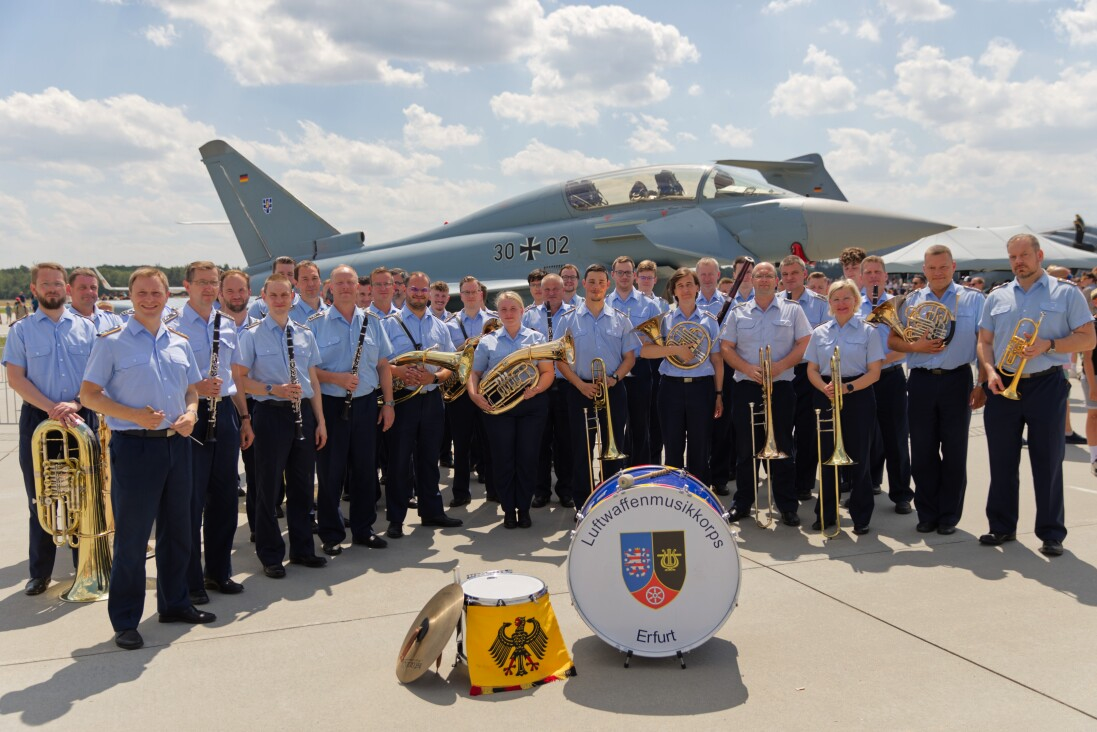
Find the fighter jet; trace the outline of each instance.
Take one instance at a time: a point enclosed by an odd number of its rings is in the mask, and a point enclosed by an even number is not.
[[[791,253],[806,260],[835,258],[844,247],[858,246],[870,251],[909,242],[954,227],[918,218],[868,209],[848,203],[816,153],[784,161],[723,160],[713,164],[651,166],[584,176],[519,195],[422,234],[386,243],[366,243],[363,231],[343,233],[321,218],[224,141],[212,140],[199,149],[245,257],[256,289],[270,272],[273,258],[284,255],[318,262],[323,276],[343,262],[364,273],[381,264],[426,272],[455,286],[462,276],[473,272],[491,291],[525,287],[527,272],[538,267],[554,273],[568,262],[583,268],[594,261],[608,264],[621,253],[669,267],[691,266],[701,257],[712,256],[725,266],[742,254],[760,261],[776,261]]]
[[[128,296],[129,288],[127,287],[112,286],[106,278],[97,268],[93,267],[92,269],[96,275],[100,283],[100,288],[102,292]],[[186,295],[185,287],[181,286],[169,286],[169,295]]]

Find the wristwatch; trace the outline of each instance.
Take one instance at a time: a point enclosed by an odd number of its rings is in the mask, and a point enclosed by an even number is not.
[[[388,401],[383,401],[383,406],[393,406],[394,408],[395,402],[396,401],[392,400],[386,400]]]
[[[1049,354],[1055,354],[1056,352],[1054,339],[1050,339],[1050,346],[1047,352]]]
[[[846,389],[846,393],[852,393],[854,390],[854,386],[851,382],[847,382],[845,385]]]
[[[273,384],[266,384],[265,388],[267,396],[268,395],[272,395],[274,386]]]

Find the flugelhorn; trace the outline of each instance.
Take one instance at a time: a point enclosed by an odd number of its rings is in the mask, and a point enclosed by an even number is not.
[[[52,536],[57,547],[69,546],[77,549],[77,565],[75,582],[60,598],[69,602],[91,602],[104,599],[108,596],[112,563],[110,537],[112,531],[108,522],[108,499],[102,480],[103,463],[99,439],[85,423],[80,422],[68,427],[56,420],[48,419],[39,424],[30,439],[35,482],[37,518],[43,530]]]
[[[468,375],[471,371],[471,366],[474,356],[475,348],[484,336],[497,330],[503,326],[498,318],[491,318],[486,321],[480,334],[466,341],[461,350],[462,355],[466,357],[462,359],[459,368],[451,369],[451,374],[440,386],[444,402],[448,403],[452,402],[464,394],[467,389]],[[467,359],[467,368],[464,366]]]
[[[1006,376],[1013,376],[1010,385],[999,394],[1011,400],[1019,400],[1020,396],[1017,387],[1022,375],[1028,359],[1024,355],[1024,350],[1034,344],[1045,313],[1041,311],[1039,321],[1034,321],[1030,318],[1021,318],[1016,325],[1004,352],[996,365],[998,372]],[[1032,333],[1024,334],[1030,324]]]
[[[817,426],[817,452],[819,456],[819,507],[821,532],[824,538],[834,538],[841,533],[840,516],[838,510],[840,502],[839,467],[856,464],[844,450],[840,412],[843,407],[844,384],[841,374],[840,350],[836,346],[830,361],[831,377],[833,392],[831,399],[831,417],[823,418],[819,409],[815,410]],[[832,466],[834,471],[834,492],[835,522],[833,530],[828,533],[826,503],[823,487],[823,465]],[[830,431],[833,435],[834,447],[830,458],[823,460],[821,438],[822,433]],[[827,423],[831,424],[829,428],[822,426]]]
[[[663,318],[670,312],[659,314],[640,323],[634,330],[642,334],[657,346],[671,346],[686,345],[690,349],[692,356],[687,362],[676,356],[668,356],[667,360],[676,367],[687,370],[698,368],[708,359],[712,344],[711,337],[705,328],[698,323],[686,322],[679,323],[671,329],[665,341],[661,334]]]
[[[562,361],[570,364],[574,363],[574,341],[569,331],[564,336],[556,340],[523,348],[508,355],[485,374],[479,383],[479,393],[488,403],[487,414],[496,415],[504,413],[515,407],[523,400],[526,389],[537,384],[539,373],[536,362],[541,360]]]

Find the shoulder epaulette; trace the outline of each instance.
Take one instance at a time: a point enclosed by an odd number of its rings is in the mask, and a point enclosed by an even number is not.
[[[817,299],[824,301],[827,301],[827,297],[821,294],[815,292],[811,290],[805,290],[812,296]]]
[[[134,315],[135,313],[135,309],[131,307],[131,308],[124,311],[123,311],[121,315],[126,317],[130,317]]]
[[[386,320],[390,319],[394,319],[394,318],[399,320],[399,315],[396,311],[385,316],[382,318]]]
[[[528,305],[524,308],[524,312],[528,312],[536,308],[538,306],[537,305],[530,303],[532,304]]]
[[[97,334],[97,337],[101,337],[119,332],[123,330],[123,326],[117,326]]]
[[[173,328],[168,327],[166,330],[187,340],[189,340],[189,336]]]
[[[255,321],[245,326],[245,330],[252,330],[259,326],[262,322],[262,320],[255,320]]]
[[[1006,281],[998,284],[993,287],[989,290],[987,294],[989,294],[1009,284],[1012,281]]]
[[[447,323],[456,319],[458,315],[458,313],[449,313],[447,317],[443,321]]]
[[[625,312],[617,308],[612,308],[615,312],[622,316],[626,318],[628,318],[628,314]]]
[[[382,319],[376,314],[372,311],[368,309],[364,309],[366,310],[363,310],[364,315],[380,320]]]
[[[167,324],[172,322],[180,317],[179,311],[173,308],[169,308],[170,311],[168,315],[162,317],[162,323],[166,325]]]
[[[13,321],[11,325],[13,325],[25,319],[31,315],[32,313],[28,311],[28,312],[14,321]]]
[[[307,327],[303,324],[296,321],[291,318],[289,318],[287,322],[299,328],[305,328]]]
[[[702,308],[697,309],[700,314],[701,319],[704,319],[705,315],[711,318],[716,319],[716,315],[713,314],[709,311]]]
[[[312,315],[307,318],[306,322],[310,322],[315,319],[323,317],[326,311],[318,311]]]

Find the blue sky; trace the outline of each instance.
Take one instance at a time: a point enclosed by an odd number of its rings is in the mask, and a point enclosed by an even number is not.
[[[544,0],[252,0],[177,0],[54,2],[0,2],[0,267],[51,259],[75,263],[183,263],[198,258],[243,262],[228,226],[182,226],[175,222],[225,219],[196,148],[211,138],[225,138],[340,230],[364,230],[368,241],[384,241],[435,226],[516,193],[581,174],[635,164],[710,161],[718,158],[781,159],[818,151],[851,201],[964,225],[1066,226],[1076,212],[1097,223],[1097,0],[1063,2],[959,0],[783,0],[732,3],[668,2],[574,5]]]

